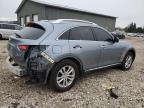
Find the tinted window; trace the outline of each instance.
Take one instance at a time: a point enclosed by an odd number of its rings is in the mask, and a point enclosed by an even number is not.
[[[12,25],[6,25],[6,29],[12,29]]]
[[[8,28],[14,30],[15,30],[15,26],[13,25],[8,25]]]
[[[3,29],[9,29],[14,30],[15,29],[14,25],[2,24],[0,24],[0,28]]]
[[[39,38],[44,34],[45,30],[40,26],[36,24],[31,24],[29,25],[20,31],[16,34],[17,36],[25,39],[30,39],[35,40]]]
[[[2,24],[0,24],[0,29],[2,29]]]
[[[64,32],[62,35],[61,35],[59,39],[64,40],[68,40],[69,35],[69,31]]]
[[[93,34],[90,27],[79,27],[80,32],[81,34],[82,40],[94,40],[93,35]]]
[[[1,24],[1,29],[5,29],[4,24]]]
[[[78,28],[73,28],[72,30],[71,28],[70,35],[70,39],[68,40],[83,40],[81,38],[81,34]]]
[[[99,41],[111,41],[112,39],[112,37],[105,31],[99,28],[94,28],[95,36],[95,38]]]
[[[6,24],[2,24],[3,29],[8,29],[8,26]]]
[[[72,29],[71,28],[70,36],[70,40],[94,40],[92,32],[90,27],[77,27]]]

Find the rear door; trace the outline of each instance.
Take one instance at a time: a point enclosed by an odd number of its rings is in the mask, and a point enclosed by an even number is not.
[[[119,45],[119,43],[115,43],[113,40],[113,37],[106,31],[100,28],[94,27],[96,28],[93,28],[95,34],[95,38],[98,39],[96,40],[100,42],[101,52],[101,56],[100,60],[99,64],[100,62],[99,66],[103,66],[110,65],[120,62],[120,60],[122,53],[122,49]]]
[[[84,26],[82,27],[77,27],[70,30],[70,35],[69,39],[70,49],[71,53],[80,60],[83,64],[83,66],[84,70],[88,70],[93,68],[98,67],[99,61],[100,51],[100,47],[99,43],[97,43],[94,39],[93,33],[90,27],[86,27]]]

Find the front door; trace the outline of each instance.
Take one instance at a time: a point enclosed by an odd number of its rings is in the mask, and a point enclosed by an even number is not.
[[[120,59],[122,54],[122,50],[119,46],[118,43],[109,42],[107,41],[103,41],[101,44],[102,51],[101,52],[101,61],[100,59],[101,63],[100,61],[100,66],[103,66],[115,64],[120,62]]]
[[[118,43],[116,43],[112,40],[114,40],[112,36],[106,31],[100,28],[95,28],[97,27],[93,28],[95,34],[95,38],[98,39],[96,40],[100,42],[101,52],[101,58],[99,64],[100,67],[103,66],[111,65],[116,63],[120,62],[121,52],[121,50]]]

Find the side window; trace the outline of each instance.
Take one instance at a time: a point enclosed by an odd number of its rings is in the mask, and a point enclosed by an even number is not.
[[[5,29],[9,29],[12,30],[13,28],[13,26],[11,25],[6,24],[5,27]]]
[[[15,26],[14,25],[10,25],[10,29],[15,30]]]
[[[1,28],[3,29],[7,29],[5,27],[5,24],[1,24]]]
[[[12,25],[6,25],[6,29],[12,29]]]
[[[1,29],[4,29],[3,24],[1,24]]]
[[[81,36],[82,40],[94,40],[93,34],[91,28],[89,27],[79,27],[79,29]]]
[[[93,28],[95,33],[95,38],[99,41],[111,41],[112,39],[112,38],[107,32],[102,29],[98,28]]]
[[[76,28],[72,28],[70,31],[70,39],[68,40],[82,40],[80,31],[79,30],[77,26]]]
[[[3,28],[5,29],[9,29],[7,24],[3,24]]]
[[[61,40],[68,40],[69,36],[69,30],[65,32],[58,38]]]
[[[77,27],[72,29],[71,28],[70,35],[70,40],[94,40],[93,34],[90,27]]]

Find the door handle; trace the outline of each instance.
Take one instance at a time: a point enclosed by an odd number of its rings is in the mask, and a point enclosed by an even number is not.
[[[83,48],[79,45],[77,45],[72,48]]]
[[[106,48],[108,46],[104,45],[101,45],[102,48]]]

